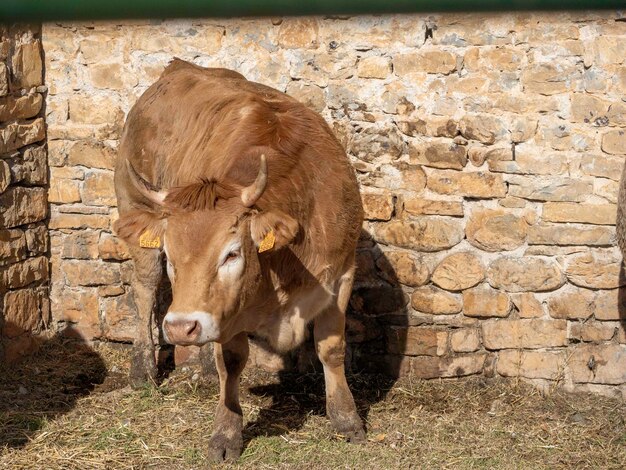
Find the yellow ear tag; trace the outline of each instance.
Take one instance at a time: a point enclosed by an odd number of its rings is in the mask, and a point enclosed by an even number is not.
[[[160,237],[156,236],[153,236],[151,232],[148,230],[141,235],[139,239],[139,243],[140,247],[145,248],[160,248],[161,244]]]
[[[265,251],[267,251],[273,248],[275,243],[275,235],[273,230],[270,230],[264,238],[259,245],[258,250],[259,254]]]

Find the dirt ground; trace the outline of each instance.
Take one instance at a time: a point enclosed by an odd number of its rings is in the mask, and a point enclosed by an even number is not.
[[[377,376],[351,376],[350,380],[361,414],[367,421],[368,443],[361,445],[349,444],[333,432],[324,414],[323,376],[319,375],[290,375],[272,376],[253,369],[246,371],[241,388],[245,423],[245,449],[239,461],[224,468],[426,468],[485,469],[626,468],[626,404],[622,401],[589,395],[554,392],[546,396],[521,383],[473,378],[457,381],[420,381],[403,379],[396,382]],[[0,372],[0,468],[15,469],[61,468],[66,469],[177,469],[210,468],[204,459],[217,399],[217,385],[201,381],[193,370],[176,371],[157,386],[133,392],[127,385],[127,351],[109,346],[99,346],[94,350],[59,339],[48,342],[36,357]]]

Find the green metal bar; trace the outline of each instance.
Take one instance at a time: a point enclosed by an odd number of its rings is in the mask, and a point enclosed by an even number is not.
[[[264,0],[102,0],[98,1],[80,0],[0,0],[0,22],[30,21],[81,20],[106,20],[127,18],[134,19],[145,18],[218,17],[269,16],[307,15],[370,14],[393,13],[461,11],[510,11],[533,10],[626,9],[626,0]]]

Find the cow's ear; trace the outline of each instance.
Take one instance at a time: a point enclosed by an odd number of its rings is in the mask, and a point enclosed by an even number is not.
[[[250,226],[252,239],[260,252],[279,249],[291,243],[297,235],[299,230],[299,224],[294,218],[280,211],[271,211],[254,214]]]
[[[150,212],[139,210],[133,210],[123,215],[113,224],[113,228],[117,235],[130,246],[137,246],[145,248],[161,248],[163,243],[163,238],[166,222],[164,218]]]

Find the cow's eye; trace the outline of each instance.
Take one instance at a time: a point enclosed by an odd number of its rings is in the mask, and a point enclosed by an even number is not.
[[[226,264],[239,258],[240,253],[238,252],[240,251],[232,251],[228,253],[224,260],[223,264]]]

